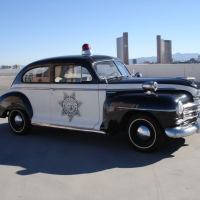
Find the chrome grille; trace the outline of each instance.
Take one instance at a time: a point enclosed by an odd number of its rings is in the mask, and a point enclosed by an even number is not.
[[[184,124],[182,125],[187,125],[193,122],[196,122],[198,115],[198,110],[196,105],[194,106],[188,107],[184,109],[182,123]]]
[[[184,106],[184,110],[181,121],[180,121],[181,123],[180,124],[184,126],[186,126],[192,123],[195,123],[198,117],[198,115],[200,111],[200,92],[198,89],[197,96],[196,94],[193,98],[194,102],[185,104],[182,106]]]

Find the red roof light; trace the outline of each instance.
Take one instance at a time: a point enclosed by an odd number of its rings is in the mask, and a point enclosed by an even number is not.
[[[85,56],[92,56],[93,54],[91,48],[89,44],[84,44],[82,47],[82,55]]]
[[[91,49],[90,45],[88,44],[84,44],[82,47],[82,51],[89,50]]]

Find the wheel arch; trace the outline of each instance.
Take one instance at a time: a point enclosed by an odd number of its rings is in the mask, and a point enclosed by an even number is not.
[[[155,115],[147,110],[148,111],[134,110],[129,110],[129,111],[125,113],[121,120],[120,125],[120,127],[123,131],[126,127],[126,125],[131,117],[135,115],[147,115],[155,119],[161,127],[162,129],[163,127],[160,122]]]
[[[12,110],[24,110],[28,115],[30,119],[31,119],[33,115],[33,111],[32,106],[27,96],[20,92],[17,92],[13,91],[15,92],[10,92],[6,93],[0,97],[0,117],[4,117],[3,118],[7,117],[7,113],[11,111]]]

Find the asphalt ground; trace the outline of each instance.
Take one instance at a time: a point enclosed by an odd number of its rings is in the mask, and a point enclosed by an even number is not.
[[[6,119],[0,119],[0,199],[7,200],[20,199],[31,200],[44,199],[53,200],[57,199],[62,200],[72,200],[76,199],[85,200],[114,200],[118,199],[157,200],[177,200],[200,199],[200,133],[184,138],[175,139],[167,138],[162,148],[156,152],[149,154],[145,154],[134,151],[128,144],[123,133],[113,136],[108,136],[92,133],[87,133],[46,128],[42,127],[33,127],[31,134],[24,136],[16,136],[10,129]],[[8,90],[14,77],[0,76],[0,95]]]

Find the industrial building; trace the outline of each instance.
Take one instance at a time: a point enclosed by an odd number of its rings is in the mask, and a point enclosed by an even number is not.
[[[129,60],[128,47],[128,33],[126,32],[124,32],[122,37],[116,39],[117,45],[117,58],[121,59],[125,64],[129,64]]]
[[[16,64],[14,65],[2,65],[0,68],[3,69],[20,69],[23,67],[20,65]]]
[[[170,40],[162,40],[160,35],[157,35],[157,63],[163,64],[167,64],[172,63],[172,41]]]
[[[137,64],[137,59],[133,59],[132,62],[132,64]]]

